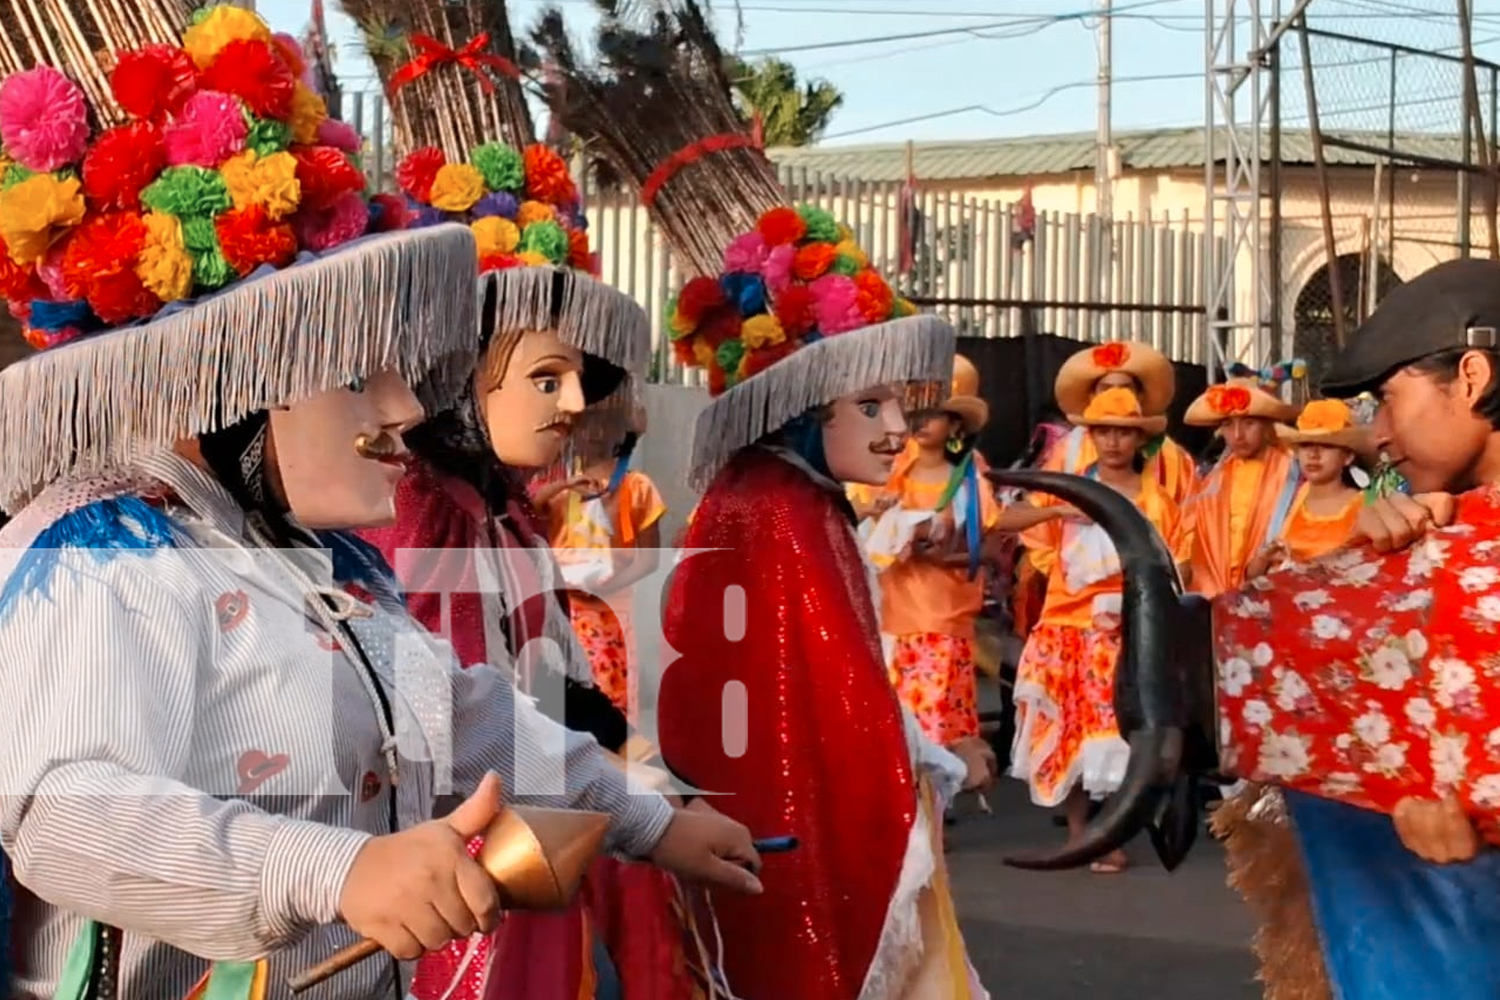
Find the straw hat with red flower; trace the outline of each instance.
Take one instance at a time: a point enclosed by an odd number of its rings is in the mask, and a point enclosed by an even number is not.
[[[247,9],[219,5],[200,12],[179,43],[110,54],[111,112],[127,119],[97,132],[93,122],[111,120],[66,73],[47,65],[11,74],[0,85],[0,295],[38,353],[0,372],[0,502],[12,503],[58,477],[107,469],[133,455],[224,426],[258,410],[303,398],[395,364],[413,379],[430,374],[439,361],[472,355],[473,302],[451,300],[452,269],[472,266],[473,237],[461,227],[372,235],[401,227],[402,221],[369,202],[355,135],[329,120],[323,100],[305,83],[301,50]],[[450,391],[469,360],[441,366],[435,383]],[[424,302],[416,315],[404,303]]]
[[[1141,401],[1145,412],[1152,415],[1165,413],[1175,394],[1175,371],[1172,364],[1164,355],[1146,343],[1119,341],[1089,347],[1070,356],[1059,369],[1055,384],[1055,395],[1059,406],[1065,414],[1082,413],[1101,380],[1114,372],[1131,376],[1140,387]]]
[[[1296,419],[1299,408],[1283,401],[1265,389],[1258,380],[1250,378],[1236,378],[1210,387],[1189,405],[1184,418],[1185,423],[1195,426],[1216,427],[1233,418],[1242,417],[1265,419],[1280,423],[1288,423]]]
[[[1149,416],[1144,413],[1139,397],[1133,390],[1123,387],[1111,387],[1097,394],[1090,400],[1082,413],[1069,414],[1068,419],[1074,425],[1084,427],[1120,427],[1140,430],[1148,437],[1153,437],[1163,432],[1167,425],[1167,418],[1161,415]]]

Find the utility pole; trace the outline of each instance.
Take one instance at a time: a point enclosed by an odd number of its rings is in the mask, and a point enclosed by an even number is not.
[[[1111,0],[1099,0],[1099,22],[1096,34],[1098,57],[1097,81],[1096,186],[1096,213],[1106,225],[1113,219],[1112,193],[1112,174],[1113,152],[1111,119],[1112,41],[1111,37],[1112,19]]]

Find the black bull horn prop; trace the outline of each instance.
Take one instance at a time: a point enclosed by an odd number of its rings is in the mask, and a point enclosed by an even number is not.
[[[1122,566],[1121,649],[1115,680],[1114,703],[1120,731],[1131,749],[1124,779],[1079,841],[1058,851],[1005,858],[1006,864],[1023,869],[1054,870],[1083,866],[1112,852],[1146,829],[1160,859],[1169,871],[1179,865],[1190,849],[1201,824],[1201,780],[1217,770],[1212,624],[1209,603],[1198,595],[1185,594],[1172,556],[1152,525],[1128,498],[1099,481],[1057,472],[1018,469],[989,471],[988,477],[998,484],[1048,494],[1072,505],[1099,525],[1111,538]]]

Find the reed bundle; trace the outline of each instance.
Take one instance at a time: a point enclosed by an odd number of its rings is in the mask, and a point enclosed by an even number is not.
[[[601,15],[595,58],[589,65],[576,54],[560,10],[547,9],[530,35],[538,51],[527,61],[549,63],[550,74],[538,84],[552,113],[608,168],[600,176],[619,178],[640,192],[662,166],[709,139],[745,135],[745,124],[731,99],[725,59],[702,7],[694,0],[666,0],[653,4],[595,0]],[[746,144],[703,153],[671,172],[649,205],[674,254],[697,275],[718,274],[724,247],[736,236],[753,228],[762,212],[787,202],[773,166],[758,147]]]

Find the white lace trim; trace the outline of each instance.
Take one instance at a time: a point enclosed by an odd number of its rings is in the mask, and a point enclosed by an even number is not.
[[[1028,782],[1033,804],[1049,808],[1061,805],[1073,787],[1081,782],[1083,789],[1091,798],[1102,799],[1120,787],[1127,768],[1130,752],[1128,743],[1118,735],[1095,737],[1084,741],[1078,757],[1069,765],[1055,795],[1042,795],[1032,779],[1038,762],[1046,759],[1056,752],[1058,725],[1060,710],[1040,686],[1027,681],[1016,684],[1014,699],[1017,709],[1018,724],[1012,747],[1010,775]],[[1038,721],[1043,717],[1052,722],[1054,735],[1033,752],[1032,741]]]

